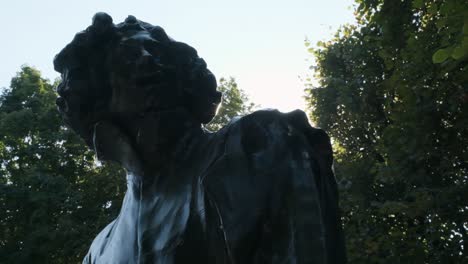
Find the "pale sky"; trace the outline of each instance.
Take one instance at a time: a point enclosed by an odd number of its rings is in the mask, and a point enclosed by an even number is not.
[[[233,1],[213,0],[172,0],[168,1],[156,0],[133,1],[111,0],[81,0],[77,1],[51,0],[0,0],[0,87],[8,87],[12,78],[24,63],[40,70],[45,78],[53,80],[59,76],[53,69],[52,59],[71,40],[75,34],[90,25],[92,16],[97,12],[103,11],[112,16],[115,24],[122,21],[130,14],[141,20],[163,27],[172,38],[186,43],[197,49],[199,55],[205,59],[209,68],[217,77],[235,77],[240,88],[247,92],[253,102],[264,108],[275,108],[285,111],[304,108],[303,94],[304,85],[300,79],[309,73],[310,62],[305,61],[310,57],[304,44],[306,37],[314,44],[320,40],[328,40],[340,25],[354,22],[352,0],[290,0],[286,1],[266,0],[237,0]]]

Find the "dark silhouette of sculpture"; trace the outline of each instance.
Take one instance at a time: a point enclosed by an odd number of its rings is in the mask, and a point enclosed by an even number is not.
[[[311,128],[302,110],[284,114],[273,110],[258,111],[229,124],[217,133],[206,132],[201,126],[214,117],[222,96],[216,89],[216,80],[194,48],[170,38],[161,27],[151,25],[130,16],[122,23],[115,25],[109,15],[100,12],[93,17],[92,25],[79,34],[55,57],[54,68],[62,74],[62,81],[58,88],[59,97],[57,103],[66,123],[84,139],[101,160],[119,162],[127,171],[127,190],[119,216],[96,237],[83,263],[345,263],[344,245],[338,212],[337,188],[332,169],[332,152],[329,138],[322,130]]]

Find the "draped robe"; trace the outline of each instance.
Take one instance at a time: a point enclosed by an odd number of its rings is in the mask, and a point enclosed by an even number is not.
[[[119,216],[96,237],[83,263],[159,263],[163,264],[190,263],[234,263],[238,264],[263,263],[346,263],[343,235],[338,210],[338,197],[336,181],[332,169],[333,156],[329,138],[324,131],[310,126],[304,113],[300,110],[284,114],[274,110],[262,110],[233,121],[215,134],[201,130],[189,131],[178,143],[173,152],[173,158],[164,169],[153,175],[127,175],[127,190]]]

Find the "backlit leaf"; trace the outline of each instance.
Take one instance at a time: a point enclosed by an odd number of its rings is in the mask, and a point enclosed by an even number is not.
[[[445,61],[450,55],[450,53],[445,49],[440,49],[434,53],[432,57],[432,59],[433,63],[441,63]]]

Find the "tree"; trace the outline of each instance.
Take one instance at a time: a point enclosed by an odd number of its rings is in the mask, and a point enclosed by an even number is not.
[[[350,263],[460,263],[467,258],[467,239],[468,218],[466,202],[468,171],[468,2],[461,0],[406,0],[400,1],[358,0],[356,12],[357,26],[342,26],[332,40],[318,43],[318,47],[309,49],[316,59],[315,76],[319,82],[318,88],[309,83],[306,91],[312,120],[327,131],[334,139],[336,162],[335,166],[341,189],[341,205],[344,212],[344,222]]]
[[[254,104],[250,102],[245,92],[238,87],[233,77],[227,79],[221,78],[219,81],[218,90],[223,93],[222,102],[214,119],[207,125],[205,127],[212,131],[217,131],[229,122],[233,117],[245,115],[251,112],[255,106]]]
[[[96,166],[93,154],[77,135],[64,126],[55,105],[56,95],[52,85],[46,80],[42,78],[37,70],[25,66],[12,80],[10,89],[6,90],[0,97],[0,258],[2,263],[76,263],[81,261],[95,235],[118,214],[124,191],[124,176],[118,167],[110,165]]]

